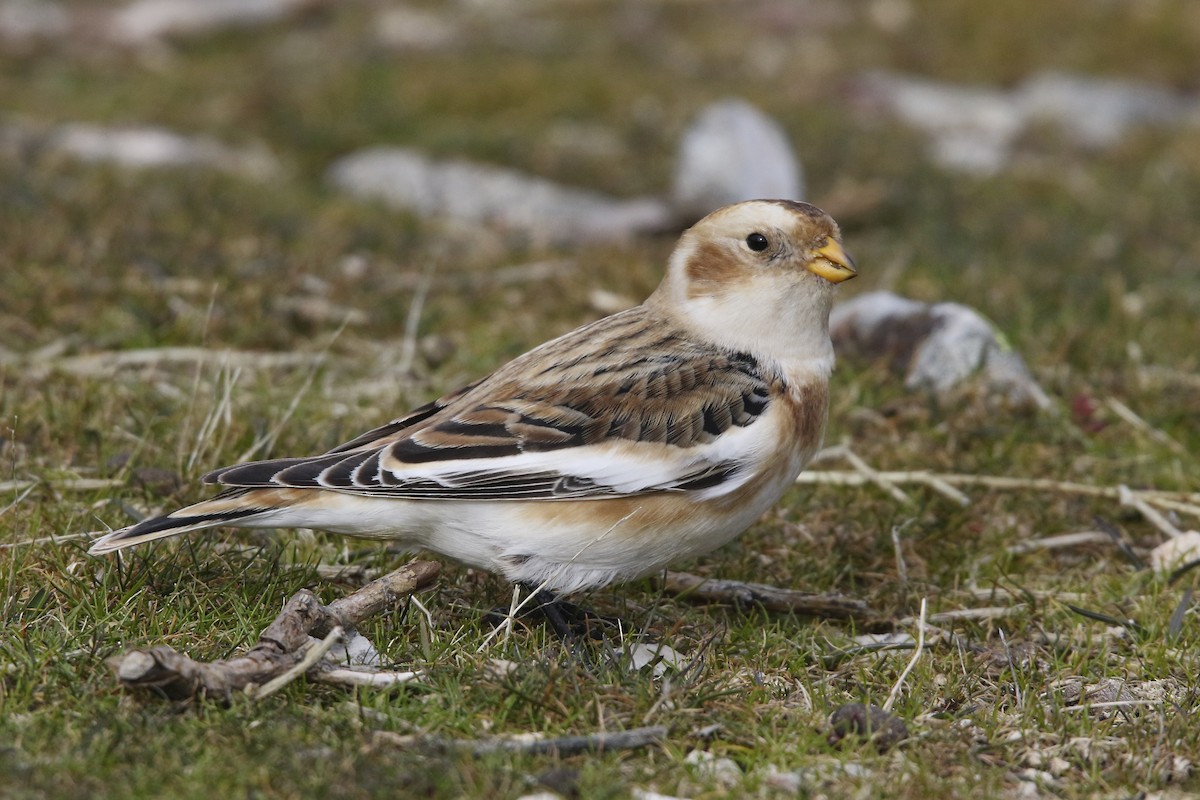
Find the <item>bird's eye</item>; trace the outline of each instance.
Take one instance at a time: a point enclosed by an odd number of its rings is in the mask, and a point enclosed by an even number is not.
[[[756,232],[750,234],[746,239],[746,244],[752,251],[761,252],[767,249],[769,245],[767,237],[760,233]]]

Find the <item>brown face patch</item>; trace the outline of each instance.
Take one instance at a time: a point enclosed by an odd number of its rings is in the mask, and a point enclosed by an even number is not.
[[[685,273],[688,280],[687,295],[690,299],[724,293],[732,285],[748,277],[749,268],[731,255],[726,249],[712,241],[702,241],[691,254],[686,264]]]

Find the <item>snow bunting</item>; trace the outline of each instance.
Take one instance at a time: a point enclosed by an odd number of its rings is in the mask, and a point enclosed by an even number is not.
[[[210,527],[313,528],[353,536],[397,541],[503,575],[513,581],[566,593],[655,573],[675,561],[708,552],[736,537],[780,498],[822,443],[828,412],[828,380],[835,360],[827,326],[835,285],[857,274],[832,218],[804,202],[750,201],[720,208],[684,232],[672,254],[662,284],[642,305],[583,326],[527,352],[490,375],[319,456],[253,462],[215,470],[204,481],[228,487],[215,497],[107,534],[92,544],[93,555]]]

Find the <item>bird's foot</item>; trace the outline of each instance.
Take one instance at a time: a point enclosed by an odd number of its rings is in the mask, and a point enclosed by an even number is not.
[[[619,619],[603,616],[591,610],[561,599],[548,590],[527,587],[534,596],[521,612],[521,616],[536,614],[540,615],[559,639],[567,643],[583,640],[603,640],[607,634],[628,628]],[[508,616],[509,610],[498,606],[484,617],[489,624],[498,625]]]

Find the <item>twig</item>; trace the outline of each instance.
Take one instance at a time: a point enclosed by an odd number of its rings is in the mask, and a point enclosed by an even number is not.
[[[848,445],[844,444],[833,448],[828,448],[825,452],[825,457],[840,456],[852,466],[856,472],[860,474],[868,481],[874,484],[901,503],[906,504],[910,502],[910,498],[890,480],[883,474],[873,468],[864,460],[850,449]]]
[[[1027,606],[1023,603],[1019,603],[1009,606],[1000,606],[959,609],[941,612],[929,616],[928,625],[940,625],[948,622],[963,621],[989,620],[1018,615],[1024,611]],[[898,624],[903,625],[910,624],[913,619],[904,617]]]
[[[705,602],[726,602],[745,607],[758,605],[771,612],[794,613],[836,619],[853,619],[863,621],[877,621],[881,616],[859,599],[835,594],[817,594],[780,588],[764,584],[727,580],[716,580],[681,572],[667,571],[661,588],[667,593]]]
[[[376,740],[404,748],[441,753],[452,752],[464,752],[476,756],[498,753],[540,754],[553,753],[563,756],[587,752],[600,752],[643,748],[661,743],[667,737],[668,729],[664,726],[648,726],[621,731],[603,732],[546,739],[535,733],[474,740],[450,740],[419,735],[404,735],[383,731],[375,732]]]
[[[1017,543],[1006,548],[1006,552],[1013,555],[1022,554],[1043,550],[1059,549],[1089,544],[1112,544],[1112,539],[1109,534],[1101,531],[1081,531],[1027,540]]]
[[[121,683],[127,687],[148,688],[174,700],[188,700],[198,696],[207,696],[228,702],[234,693],[254,684],[262,687],[256,693],[260,698],[271,681],[302,665],[315,648],[310,646],[310,636],[323,637],[331,647],[329,637],[337,630],[352,630],[358,623],[395,603],[399,597],[410,594],[432,583],[441,568],[436,562],[414,561],[365,586],[348,596],[323,607],[311,592],[302,589],[291,598],[277,617],[262,633],[257,644],[245,654],[233,659],[208,663],[196,661],[166,646],[131,651],[110,661]],[[301,674],[318,665],[323,652],[294,674]]]
[[[51,489],[58,491],[76,491],[83,492],[117,488],[124,486],[124,481],[116,479],[69,479],[51,482],[36,480],[13,480],[0,482],[0,492],[22,491],[32,486],[44,485]]]
[[[1087,703],[1063,707],[1062,711],[1075,711],[1097,709],[1129,707],[1140,706],[1160,706],[1165,704],[1163,700],[1144,700],[1135,699],[1131,700],[1108,701],[1104,702]]]
[[[1001,627],[998,631],[999,637],[1003,645],[1008,663],[1009,668],[1013,678],[1013,688],[1017,706],[1023,706],[1023,701],[1019,678],[1016,672],[1016,667],[1008,641],[1003,629]]]
[[[317,576],[323,580],[351,582],[365,582],[378,577],[380,570],[356,564],[318,564],[315,569]]]
[[[386,688],[413,682],[425,674],[421,671],[384,671],[343,668],[317,670],[312,676],[315,681],[346,686],[376,688]]]
[[[4,550],[27,546],[38,546],[44,544],[56,544],[83,539],[90,538],[93,534],[89,532],[71,534],[55,535],[26,540],[4,543],[0,543],[0,550]]]
[[[431,261],[423,272],[421,280],[415,288],[409,307],[404,326],[404,337],[401,343],[400,354],[397,365],[393,370],[394,374],[403,375],[409,375],[416,356],[418,344],[417,340],[422,310],[433,283],[434,271],[433,263]]]
[[[309,646],[305,648],[303,658],[297,663],[286,671],[270,680],[256,689],[251,686],[246,687],[247,694],[254,699],[262,699],[273,694],[305,673],[314,666],[338,643],[342,641],[345,631],[339,626],[335,626],[319,644]]]
[[[31,483],[29,486],[25,487],[17,497],[1,510],[0,508],[0,516],[2,516],[22,502],[36,488],[37,484]]]
[[[911,518],[898,525],[893,525],[891,529],[891,535],[897,567],[898,580],[901,586],[906,588],[908,584],[908,577],[906,565],[903,555],[903,551],[901,539],[901,534],[903,530],[916,520]]]
[[[1156,527],[1169,538],[1177,538],[1182,532],[1177,528],[1158,511],[1150,506],[1143,498],[1136,496],[1126,485],[1120,485],[1118,489],[1118,494],[1121,505],[1134,508],[1149,522]]]
[[[1125,404],[1113,397],[1109,397],[1106,404],[1124,421],[1136,429],[1178,454],[1186,454],[1186,448],[1163,431],[1152,426]]]
[[[321,355],[302,352],[261,352],[222,350],[197,347],[165,347],[92,353],[83,355],[50,359],[29,359],[29,365],[37,372],[59,371],[82,376],[103,377],[125,368],[143,368],[174,364],[215,363],[234,368],[267,369],[308,365]]]
[[[919,611],[917,640],[914,653],[894,685],[882,709],[886,713],[890,713],[907,678],[919,660],[923,652],[925,639],[925,628],[927,604],[926,598],[922,598]]]
[[[913,484],[931,486],[935,481],[950,486],[976,486],[998,490],[1021,491],[1039,491],[1119,499],[1119,487],[1094,485],[1048,479],[987,475],[950,473],[934,473],[923,471],[883,471],[876,475],[895,485]],[[1143,490],[1129,490],[1133,495],[1149,503],[1200,516],[1200,492],[1178,492],[1147,489]],[[796,483],[843,486],[860,486],[876,482],[856,471],[835,471],[805,471],[798,476]]]

